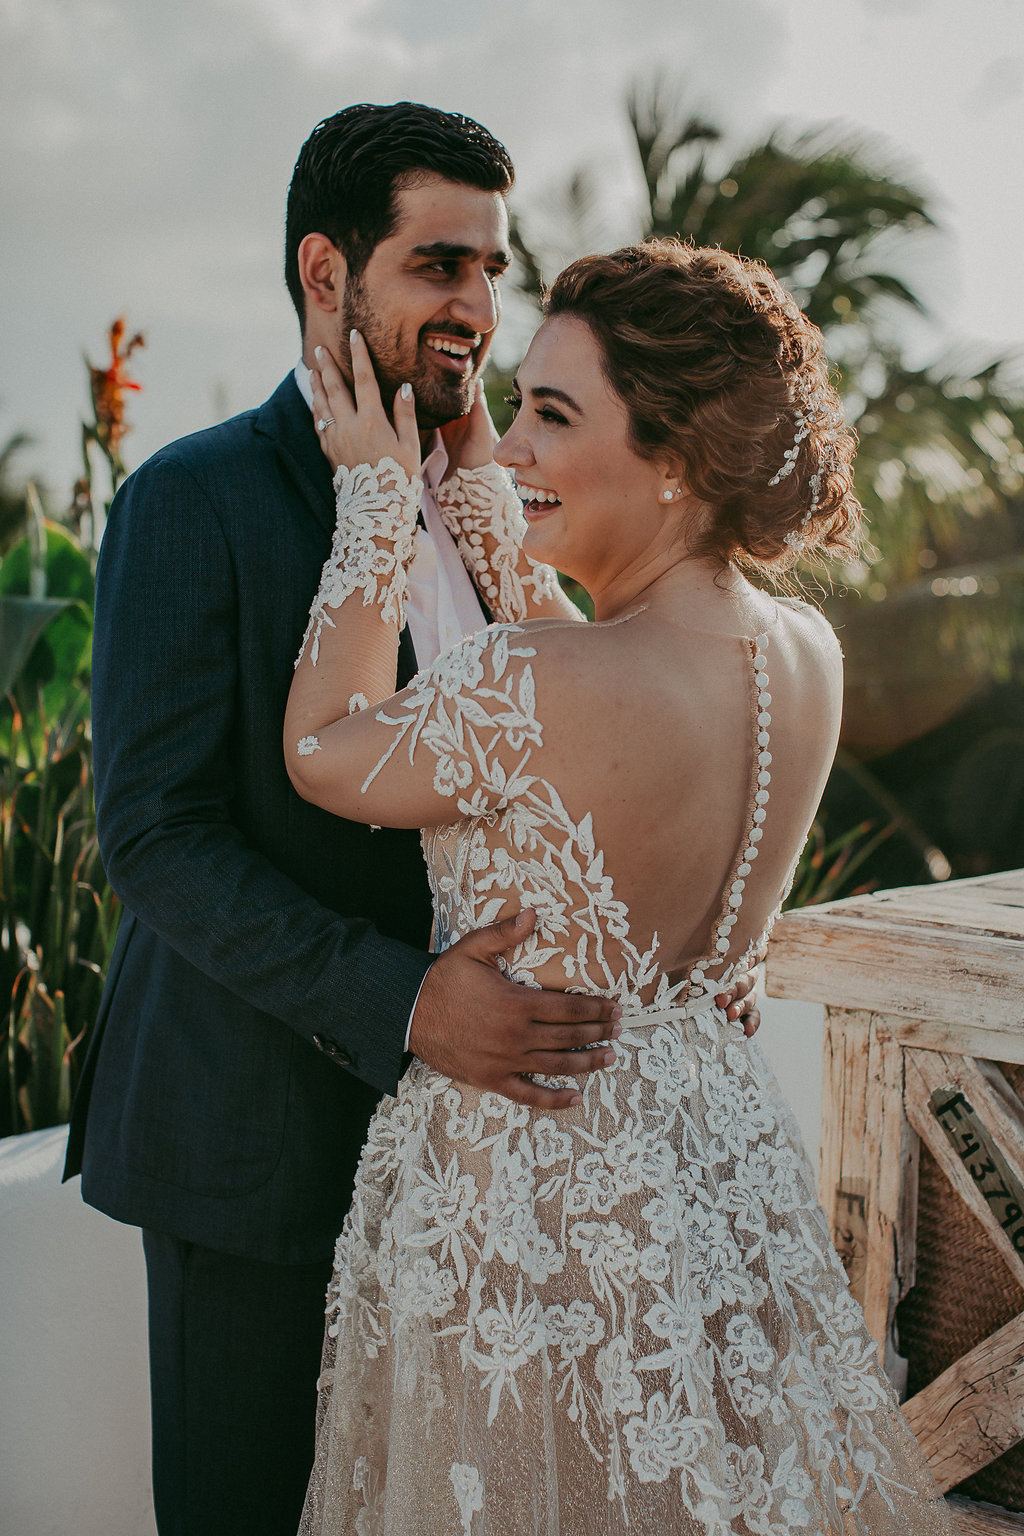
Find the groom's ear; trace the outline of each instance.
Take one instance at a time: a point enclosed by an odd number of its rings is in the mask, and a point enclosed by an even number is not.
[[[298,270],[306,301],[306,313],[312,308],[326,314],[338,312],[343,306],[347,272],[347,263],[342,253],[326,235],[311,232],[300,242],[297,253]]]

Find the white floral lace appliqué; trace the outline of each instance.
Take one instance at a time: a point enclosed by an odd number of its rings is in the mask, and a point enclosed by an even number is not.
[[[474,1515],[483,1510],[483,1482],[477,1467],[460,1463],[453,1463],[449,1473],[462,1525],[464,1536],[471,1536]]]
[[[352,468],[340,467],[333,478],[339,511],[330,554],[324,566],[296,663],[297,667],[309,645],[311,664],[318,663],[320,638],[324,626],[334,627],[328,611],[337,608],[354,593],[362,592],[364,605],[378,604],[385,621],[401,628],[404,622],[404,600],[408,586],[407,568],[411,561],[422,487],[419,477],[410,478],[396,461],[387,457],[374,467],[363,463]]]
[[[436,498],[441,518],[454,537],[464,563],[473,576],[495,619],[514,623],[529,617],[529,604],[552,598],[557,590],[557,576],[552,566],[538,563],[525,575],[520,574],[522,542],[527,526],[520,499],[506,470],[493,463],[479,468],[455,470],[439,487]]]

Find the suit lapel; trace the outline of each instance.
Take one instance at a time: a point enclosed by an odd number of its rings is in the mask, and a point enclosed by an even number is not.
[[[320,447],[310,412],[297,387],[293,374],[289,374],[265,404],[256,412],[255,431],[271,440],[285,473],[295,486],[303,502],[329,538],[334,534],[336,516],[331,467]],[[418,663],[407,625],[400,635],[397,679],[399,687],[404,687],[418,669]]]
[[[331,467],[320,449],[310,412],[298,389],[293,375],[289,374],[256,415],[255,431],[271,440],[284,470],[315,519],[328,534],[332,534],[336,522]]]

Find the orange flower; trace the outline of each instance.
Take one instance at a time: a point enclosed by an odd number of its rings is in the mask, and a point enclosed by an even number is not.
[[[127,377],[126,366],[133,351],[145,344],[142,333],[137,333],[125,342],[126,323],[123,315],[114,321],[109,331],[110,353],[110,365],[106,370],[89,365],[92,398],[95,417],[94,435],[101,448],[116,462],[120,462],[120,444],[128,428],[125,418],[125,391],[130,390],[137,391],[142,388],[141,384]]]

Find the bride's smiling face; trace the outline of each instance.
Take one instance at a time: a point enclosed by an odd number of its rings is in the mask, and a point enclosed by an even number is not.
[[[524,548],[531,560],[551,564],[587,586],[642,556],[651,543],[664,535],[666,505],[661,499],[664,488],[676,485],[665,467],[640,457],[630,444],[628,408],[604,377],[602,349],[588,323],[576,317],[564,315],[545,320],[534,338],[515,381],[516,419],[495,450],[495,460],[513,471],[523,501],[528,527]]]

